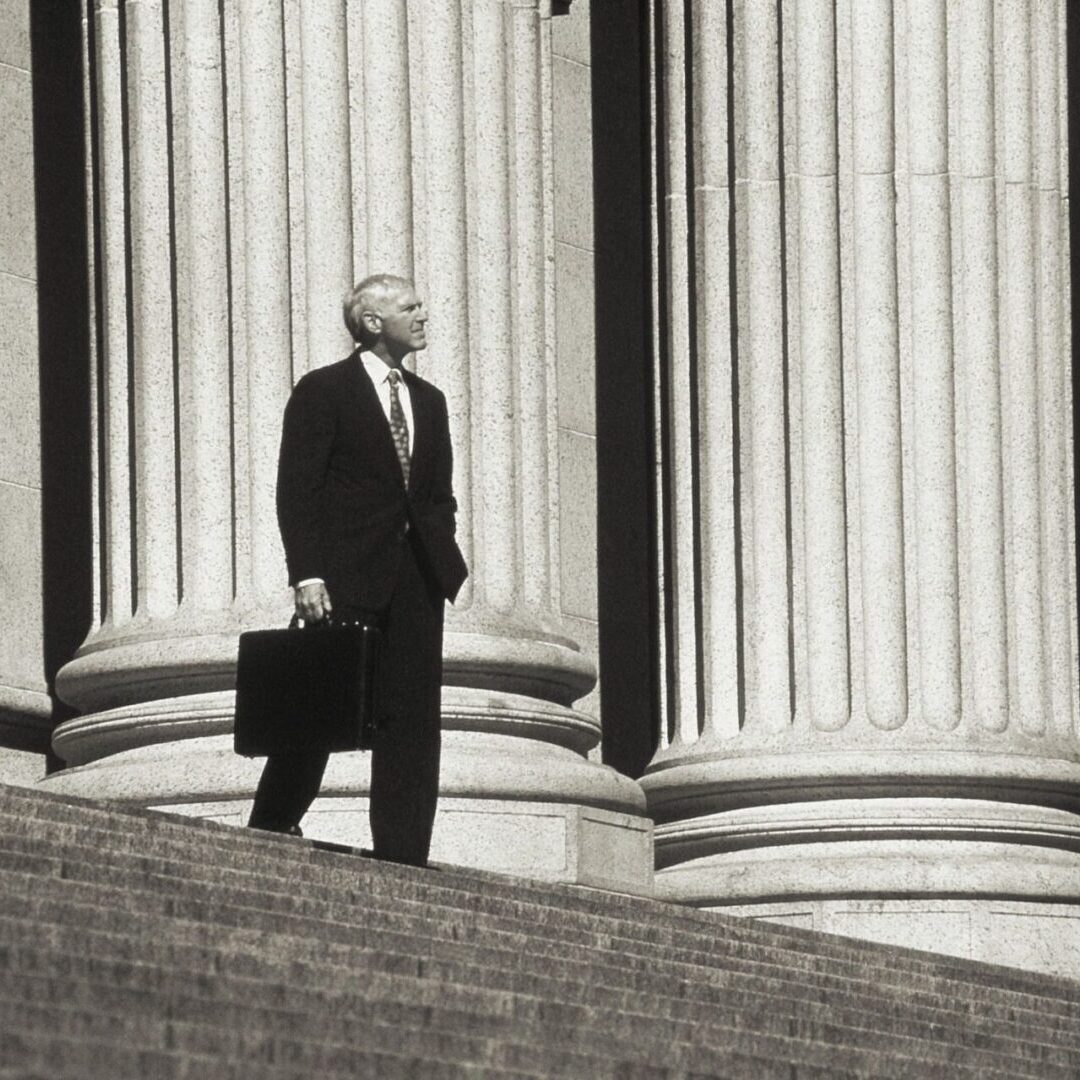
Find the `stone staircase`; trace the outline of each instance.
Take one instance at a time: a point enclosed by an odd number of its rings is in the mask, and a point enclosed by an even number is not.
[[[0,786],[0,1078],[124,1080],[308,1080],[314,1078],[570,1077],[584,1080],[673,1078],[1016,1077],[1074,1080],[1080,1075],[1080,983],[613,895],[449,868],[414,870],[281,838],[173,816]]]

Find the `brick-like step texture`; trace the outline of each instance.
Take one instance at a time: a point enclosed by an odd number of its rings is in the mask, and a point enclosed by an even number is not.
[[[623,1080],[888,1077],[924,1080],[1009,1077],[1073,1080],[1080,1076],[1080,983],[626,897],[446,867],[417,870],[323,849],[304,841],[0,785],[0,1077],[57,1080],[294,1080],[352,1078],[558,1077]]]

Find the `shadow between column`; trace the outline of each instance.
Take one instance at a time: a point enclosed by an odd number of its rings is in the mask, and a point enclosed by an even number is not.
[[[599,660],[604,762],[634,778],[640,776],[654,753],[658,738],[657,606],[654,599],[656,550],[653,535],[653,434],[649,273],[650,227],[648,68],[645,4],[637,0],[606,0],[591,7],[595,268]]]
[[[43,666],[53,703],[53,726],[75,713],[56,698],[54,690],[55,674],[71,657],[90,629],[92,611],[92,551],[88,270],[82,68],[81,15],[78,0],[36,0],[30,5],[36,226],[42,504]],[[48,749],[49,772],[63,765]]]

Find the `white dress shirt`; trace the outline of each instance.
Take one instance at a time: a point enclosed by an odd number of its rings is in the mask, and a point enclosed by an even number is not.
[[[390,382],[388,376],[391,369],[373,353],[365,351],[359,354],[362,370],[371,381],[376,391],[380,404],[389,424],[390,418]],[[414,426],[410,392],[406,382],[403,377],[398,383],[398,396],[405,418],[408,430],[409,453],[411,458],[413,453],[414,441]],[[297,588],[310,584],[320,583],[324,580],[320,578],[312,578],[297,582]]]

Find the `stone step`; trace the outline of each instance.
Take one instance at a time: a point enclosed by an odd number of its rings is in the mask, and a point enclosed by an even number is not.
[[[257,987],[250,986],[247,1001],[216,1001],[217,1015],[188,1016],[184,998],[178,993],[167,994],[159,1010],[151,1010],[155,1002],[131,1000],[127,1009],[110,1008],[99,1001],[88,1005],[41,1004],[0,996],[0,1024],[16,1030],[50,1028],[62,1037],[135,1043],[147,1049],[257,1062],[343,1071],[353,1065],[332,1065],[333,1058],[349,1054],[355,1047],[387,1059],[401,1057],[402,1046],[408,1047],[408,1058],[447,1064],[466,1061],[489,1062],[505,1053],[503,1041],[471,1031],[467,1014],[459,1018],[468,1035],[447,1026],[430,1025],[398,1006],[398,1025],[391,1013],[380,1018],[363,1009],[364,1003],[345,999],[344,1004],[359,1009],[359,1015],[305,1014],[295,1010],[260,1008],[256,999]],[[506,1039],[510,1045],[520,1040]]]
[[[74,1080],[137,1076],[264,1077],[536,1076],[631,1080],[732,1076],[739,1080],[876,1076],[955,1080],[989,1077],[1074,1080],[1080,1073],[1080,984],[627,897],[455,868],[421,871],[319,849],[308,842],[23,789],[0,790],[0,1047],[5,1068]]]
[[[70,904],[77,900],[90,909],[80,914],[83,919],[95,918],[95,914],[114,923],[100,928],[124,930],[128,926],[129,912],[148,912],[154,915],[198,919],[204,916],[234,927],[257,924],[263,909],[233,904],[195,890],[193,896],[180,895],[185,889],[170,882],[168,887],[142,894],[125,885],[96,885],[69,879],[57,883],[58,892],[52,895],[34,875],[21,875],[7,869],[8,888],[0,903],[6,913],[17,916],[26,904],[38,920],[64,921]],[[374,928],[374,938],[349,922],[355,913],[352,907],[331,913],[338,918],[291,914],[286,910],[277,912],[277,929],[297,935],[355,944],[368,940],[385,949],[393,946],[408,951],[415,935]],[[609,973],[625,986],[623,975],[648,975],[654,987],[671,983],[678,989],[686,978],[701,976],[709,982],[717,964],[697,965],[680,964],[663,957],[619,954]],[[464,955],[491,967],[520,966],[521,953],[530,949],[527,937],[518,935],[507,947],[456,940],[452,930],[443,956]],[[551,966],[557,962],[571,979],[586,969],[590,952],[553,951],[547,942],[543,952]],[[790,981],[803,976],[800,971],[775,966],[763,969],[774,978]],[[756,958],[751,950],[744,950],[743,970],[753,975],[767,959]],[[840,971],[827,985],[851,989],[851,978],[862,973]],[[429,935],[441,928],[435,916],[424,930]],[[730,962],[722,969],[727,980],[736,975]],[[812,979],[812,985],[821,986],[821,979]],[[374,919],[376,912],[366,912],[364,916]],[[594,976],[607,969],[602,967],[592,972]]]
[[[263,931],[178,920],[169,921],[167,937],[156,936],[160,923],[156,916],[125,911],[119,917],[112,908],[72,904],[69,896],[56,903],[45,900],[29,881],[22,890],[10,893],[5,905],[13,917],[0,919],[0,941],[19,942],[30,909],[39,942],[58,952],[80,948],[80,955],[105,955],[127,960],[154,955],[163,965],[180,966],[196,975],[208,970],[233,973],[244,978],[262,977],[267,966],[260,953],[265,944]],[[890,1016],[900,1009],[915,1023],[960,1023],[965,1031],[1017,1032],[1033,1042],[1073,1047],[1076,1025],[1069,1021],[1057,1021],[992,1002],[975,1005],[939,995],[930,1005],[907,994],[868,993],[864,987],[841,978],[779,981],[771,966],[750,962],[735,971],[730,965],[712,970],[708,982],[709,993],[729,1003],[736,996],[748,1006],[763,999],[775,1001],[780,985],[784,991],[782,1001],[805,1008]],[[348,971],[369,960],[375,951],[389,956],[389,939],[367,925],[351,929],[347,944],[332,943],[316,937],[275,934],[274,964],[289,964],[294,973],[304,969],[306,978],[314,978],[319,972]],[[626,1008],[626,997],[639,991],[607,986],[594,980],[589,985],[594,994],[588,1003]],[[423,939],[406,940],[407,953],[398,957],[401,965],[417,965],[437,939],[429,931]],[[683,997],[654,998],[650,1007],[674,1018],[687,1008]],[[653,989],[664,988],[654,980]]]
[[[267,958],[258,951],[267,947],[258,932],[239,933],[190,923],[171,922],[167,935],[152,936],[158,924],[150,919],[145,930],[133,925],[127,935],[93,930],[94,910],[72,913],[72,926],[49,926],[35,919],[39,944],[55,952],[77,953],[79,963],[101,956],[119,964],[143,961],[155,964],[142,970],[152,976],[158,967],[186,971],[195,981],[212,972],[214,979],[271,979],[284,968],[297,986],[317,990],[343,986],[354,992],[384,996],[394,987],[378,979],[402,982],[411,996],[429,982],[399,969],[415,970],[423,957],[404,957],[353,946],[328,948],[314,939],[273,936],[273,957]],[[750,1008],[770,1001],[775,1011],[799,1001],[799,1007],[838,1012],[856,1007],[858,999],[849,997],[840,1005],[834,995],[810,988],[804,1001],[787,994],[777,1003],[776,984],[763,977],[734,979],[716,989],[719,1003]],[[642,991],[614,989],[595,982],[561,985],[560,1008],[572,1009],[582,1006],[614,1007],[626,1012]],[[649,999],[650,1015],[704,1022],[712,1017],[716,1004],[653,996]],[[9,946],[3,962],[12,970],[42,970],[32,945]],[[8,919],[0,921],[0,938],[18,941],[28,920]],[[959,1014],[974,1031],[984,1024],[1000,1031],[1008,1028],[979,1016],[972,1018]],[[503,990],[487,991],[470,985],[457,987],[454,994],[494,994],[497,1001]],[[913,1020],[940,1021],[942,1013],[923,1009]],[[372,963],[386,964],[393,975],[381,976],[371,970]],[[350,979],[352,971],[367,967],[367,982]],[[67,971],[75,961],[69,957],[63,961]],[[896,1010],[896,1002],[888,1002],[889,1009]]]
[[[699,963],[732,962],[745,956],[755,964],[774,962],[786,972],[796,965],[829,970],[833,959],[803,952],[793,958],[785,943],[778,945],[769,925],[729,919],[721,921],[723,935],[717,935],[715,925],[653,935],[647,933],[657,919],[633,923],[624,919],[605,919],[591,914],[520,903],[511,906],[508,902],[498,906],[482,930],[527,929],[530,935],[568,938],[577,933],[579,941],[603,941],[636,955],[641,951],[640,940],[663,942],[668,957]],[[317,872],[308,884],[316,895],[333,895],[334,889],[347,886],[350,893],[363,889],[363,901],[369,908],[380,896],[371,887],[385,883],[385,871],[408,871],[412,878],[398,876],[391,884],[392,894],[383,898],[404,918],[410,908],[416,918],[426,920],[437,906],[459,911],[462,891],[429,884],[433,878],[440,883],[445,876],[419,873],[408,868],[380,867],[380,874],[372,874],[370,862],[344,859],[350,865],[331,882]],[[73,862],[76,857],[96,859],[86,866],[123,864],[130,870],[169,871],[161,876],[183,875],[255,885],[259,896],[254,899],[261,907],[283,902],[295,913],[296,896],[280,897],[269,890],[279,887],[281,875],[260,871],[252,877],[206,862],[192,863],[133,856],[128,860],[103,848],[61,846],[55,850],[58,863],[39,867],[78,878],[81,865]],[[848,949],[847,955],[857,959],[858,973],[854,976],[865,981],[902,980],[909,992],[921,985],[911,972],[867,964],[857,950]],[[1012,1004],[1050,1014],[1080,1015],[1080,1011],[1053,998],[1027,1002],[1015,996]],[[940,976],[928,954],[916,954],[923,970],[933,973],[932,992],[941,993]],[[22,838],[24,851],[37,845],[31,838],[8,837],[0,842],[5,849],[18,848]],[[470,903],[470,918],[479,917],[478,905]],[[408,900],[400,894],[407,889],[418,898]],[[519,915],[517,919],[503,918],[508,909]],[[444,902],[439,906],[430,898],[433,894]],[[994,986],[993,997],[1001,994],[1001,987]],[[873,958],[887,960],[888,952]],[[313,863],[306,862],[301,865],[311,870]],[[777,951],[774,957],[767,955],[770,948]],[[172,889],[160,881],[157,887]]]
[[[310,1066],[282,1060],[274,1062],[240,1058],[230,1060],[219,1052],[197,1052],[180,1049],[162,1050],[108,1039],[36,1030],[8,1031],[5,1026],[0,1033],[0,1080],[104,1080],[300,1080],[313,1080]],[[317,1074],[325,1080],[345,1080],[365,1076],[385,1080],[542,1080],[544,1073],[463,1062],[442,1062],[407,1053],[393,1055],[352,1047],[344,1069],[323,1069]]]
[[[153,1051],[305,1067],[320,1074],[354,1069],[354,1048],[389,1061],[405,1046],[411,1058],[449,1065],[463,1060],[487,1064],[506,1074],[624,1076],[623,1061],[665,1070],[706,1071],[710,1076],[739,1058],[742,1076],[776,1075],[778,1066],[828,1068],[841,1048],[844,1059],[861,1070],[889,1068],[891,1075],[917,1075],[921,1077],[1068,1077],[1076,1074],[1044,1067],[1033,1070],[1007,1060],[996,1068],[989,1056],[964,1052],[937,1060],[905,1053],[902,1039],[884,1053],[868,1047],[836,1042],[831,1026],[800,1023],[778,1037],[740,1022],[736,1028],[703,1027],[695,1039],[675,1039],[669,1025],[648,1026],[648,1017],[624,1020],[620,1029],[609,1028],[610,1016],[596,1015],[586,1027],[569,1028],[559,1010],[552,1010],[538,1030],[511,1016],[506,1027],[515,1035],[464,1036],[437,1023],[438,1015],[401,1007],[386,1010],[376,1019],[352,996],[337,999],[335,1014],[266,1008],[247,1002],[215,1002],[216,1012],[191,1008],[191,998],[174,991],[162,1004],[162,1014],[146,1013],[158,1003],[140,995],[125,1003],[103,986],[92,1004],[72,1004],[67,1000],[73,993],[65,980],[45,1007],[33,1001],[0,999],[0,1026],[30,1030],[48,1025],[57,1038],[119,1041]],[[458,1022],[469,1028],[473,1019],[467,1015]]]
[[[349,1017],[361,1015],[366,1008],[387,1009],[400,1026],[408,1026],[404,1012],[425,1013],[427,1025],[453,1031],[469,1016],[472,1031],[495,1038],[512,1030],[545,1040],[554,1022],[565,1039],[581,1031],[588,1040],[597,1027],[633,1044],[637,1031],[662,1019],[666,1043],[727,1046],[731,1027],[785,1036],[793,1023],[816,1022],[836,1030],[850,1026],[862,1046],[883,1033],[885,1046],[920,1038],[940,1045],[957,1043],[987,1054],[982,1065],[991,1067],[990,1053],[1021,1063],[1026,1057],[1039,1065],[1033,1075],[1045,1075],[1045,1068],[1062,1068],[1072,1077],[1077,1056],[966,1028],[960,1038],[942,1038],[943,1023],[916,1025],[905,1012],[883,1024],[882,1017],[847,1015],[827,1005],[792,1010],[782,997],[726,993],[721,1004],[705,1007],[693,1002],[665,1002],[643,992],[620,1001],[615,1009],[502,992],[482,992],[471,986],[453,983],[436,985],[417,977],[371,978],[370,964],[364,977],[353,977],[357,968],[339,969],[339,975],[313,988],[294,962],[264,962],[249,968],[242,977],[231,975],[229,965],[213,965],[218,954],[206,953],[193,967],[173,950],[143,947],[141,961],[106,959],[95,965],[92,959],[112,957],[112,940],[73,931],[48,943],[50,949],[78,949],[77,957],[67,956],[61,964],[63,980],[58,983],[55,975],[22,973],[54,971],[56,964],[39,946],[21,944],[4,958],[8,976],[27,1000],[45,997],[83,1005],[95,1002],[105,1005],[165,996],[173,1004],[179,991],[191,1008],[206,1015],[256,994],[264,1007],[321,1015],[347,998]],[[918,1057],[920,1048],[912,1044],[912,1054]]]
[[[354,945],[363,940],[408,951],[413,937],[437,931],[457,952],[483,956],[494,965],[501,957],[489,949],[517,953],[542,948],[550,957],[552,948],[560,958],[579,958],[600,947],[617,950],[624,969],[629,961],[648,966],[653,973],[670,972],[670,963],[714,969],[721,962],[726,971],[766,977],[791,985],[805,971],[766,944],[713,941],[709,952],[653,946],[607,934],[560,938],[532,936],[532,927],[522,923],[497,925],[472,913],[430,907],[412,901],[410,912],[363,905],[365,927],[350,937]],[[51,871],[63,868],[64,897],[71,900],[76,883],[122,890],[109,902],[118,907],[134,889],[147,889],[168,898],[172,913],[183,899],[199,903],[212,896],[219,907],[272,909],[282,915],[297,916],[348,926],[355,915],[356,903],[342,904],[256,890],[254,894],[229,888],[224,892],[206,894],[200,883],[145,873],[118,886],[116,873],[106,865],[72,863],[70,856],[50,862],[37,855],[10,855],[0,849],[0,862],[14,888],[18,866]],[[824,966],[829,973],[847,980],[839,984],[867,1008],[886,985],[868,978],[865,969],[847,969],[836,960]],[[949,1004],[948,988],[937,983],[922,989],[907,979],[901,985],[906,1002],[941,1011],[943,1001]],[[1051,1042],[1053,1029],[1067,1019],[1027,1002],[1027,1015],[1021,1017],[1032,1034]],[[28,883],[26,891],[42,899],[40,886]],[[911,996],[920,988],[928,995],[922,1002]],[[479,955],[469,943],[478,943]],[[1019,1008],[1013,995],[1012,1010]],[[820,961],[812,970],[822,970]],[[996,994],[982,994],[993,1000]],[[676,973],[683,978],[681,966]]]
[[[421,891],[423,902],[434,902],[433,890],[468,894],[479,906],[534,908],[523,917],[534,918],[536,904],[556,917],[564,910],[577,916],[600,915],[602,919],[622,917],[628,924],[649,927],[651,912],[659,917],[653,921],[667,933],[686,930],[704,935],[767,940],[794,951],[805,951],[815,957],[847,956],[865,966],[877,964],[885,972],[932,970],[937,974],[955,972],[967,982],[1027,991],[1038,997],[1080,1004],[1080,983],[963,959],[853,940],[797,928],[739,918],[642,899],[458,868],[446,868],[439,874],[379,863],[379,873],[369,876],[369,889]],[[0,786],[0,821],[10,806],[15,821],[25,820],[28,810],[33,816],[84,826],[88,818],[100,822],[106,837],[123,836],[126,842],[147,850],[140,829],[154,836],[154,851],[167,851],[171,840],[183,847],[193,863],[206,865],[219,861],[208,857],[208,846],[225,858],[230,867],[238,860],[257,871],[269,855],[290,868],[290,874],[311,874],[302,879],[325,886],[338,873],[365,875],[371,868],[370,860],[346,860],[314,848],[304,841],[225,826],[213,822],[38,791]]]
[[[830,1004],[816,1009],[792,1000],[781,985],[774,983],[738,1002],[727,985],[717,989],[715,1008],[725,1024],[753,1030],[783,1034],[790,1024],[820,1023],[828,1028],[833,1042],[842,1038],[842,1028],[851,1028],[855,1044],[878,1049],[905,1043],[911,1055],[939,1060],[944,1044],[964,1046],[968,1054],[978,1054],[981,1067],[995,1070],[1014,1057],[1069,1070],[1062,1075],[1074,1076],[1074,1065],[1080,1064],[1080,1053],[1035,1042],[1033,1030],[1025,1039],[1009,1036],[982,1023],[943,1014],[921,1020],[893,1002],[896,1015],[870,1008],[841,1010]],[[83,911],[68,924],[75,931],[50,937],[50,946],[61,954],[55,961],[40,960],[30,945],[13,948],[5,959],[10,971],[14,954],[16,963],[33,971],[59,967],[66,978],[95,978],[116,983],[129,977],[124,963],[95,971],[85,966],[96,954],[113,955],[113,941],[89,934],[94,912]],[[455,965],[443,971],[443,982],[471,985],[476,974],[464,959],[477,960],[470,950],[450,961],[444,954],[427,959],[416,955],[432,943],[406,940],[394,946],[399,952],[389,954],[385,942],[366,952],[354,951],[352,966],[339,968],[337,977],[324,964],[314,970],[323,972],[323,989],[360,968],[370,971],[388,958],[397,963],[410,948],[418,971],[436,961]],[[643,1023],[664,1011],[654,982],[646,991],[637,980],[617,1009],[640,1012]],[[171,934],[172,926],[156,926],[151,916],[143,916],[151,924],[138,940],[143,957],[158,960],[156,970],[178,971],[182,965],[175,952],[157,956],[152,935],[156,927],[160,935]],[[583,964],[576,981],[595,990],[611,981],[610,968]],[[205,974],[205,960],[218,961],[214,980],[226,980],[230,970],[222,953],[204,954],[190,977],[197,981]],[[557,1001],[568,998],[566,988],[548,983],[529,988]],[[299,991],[307,985],[293,959],[286,966],[291,986]],[[506,954],[498,964],[488,956],[482,968],[507,970],[514,975],[512,954]],[[244,974],[272,982],[277,976],[264,964]],[[609,1012],[605,1024],[618,1027],[619,1012]],[[122,922],[132,934],[132,916],[125,913]],[[674,996],[671,1014],[678,1018],[679,997]],[[685,993],[685,983],[670,988],[673,994]],[[933,1044],[929,1050],[917,1045],[920,1038]],[[15,938],[13,931],[5,924],[3,936]],[[709,1023],[708,1012],[694,1023]],[[585,1019],[586,1030],[591,1030],[593,1019]],[[36,914],[32,924],[42,925]],[[595,992],[593,1001],[603,999]]]

